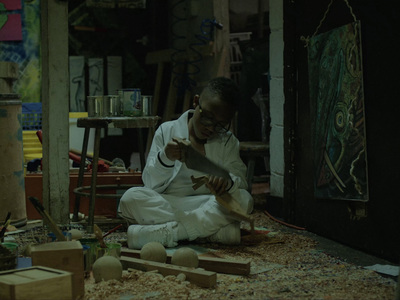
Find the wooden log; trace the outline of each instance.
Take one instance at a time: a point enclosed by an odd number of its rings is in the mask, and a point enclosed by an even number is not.
[[[205,257],[199,256],[199,267],[209,271],[220,273],[238,275],[250,275],[250,261],[242,261],[210,257]],[[131,257],[136,258],[140,258],[140,250],[128,249],[122,249],[121,254],[123,256]],[[172,255],[167,253],[167,263],[170,264]]]
[[[182,273],[186,275],[186,280],[199,286],[208,288],[216,285],[217,275],[215,272],[212,272],[201,269],[196,269],[162,263],[161,263],[134,258],[133,257],[121,256],[120,261],[123,265],[123,269],[131,268],[147,272],[156,270],[164,276],[173,275],[177,276],[177,275]]]

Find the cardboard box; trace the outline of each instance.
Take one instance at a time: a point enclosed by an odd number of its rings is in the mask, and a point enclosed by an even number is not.
[[[33,266],[44,266],[70,272],[73,273],[72,278],[73,297],[75,299],[84,295],[84,266],[83,247],[79,241],[62,241],[58,242],[54,242],[33,246],[31,251],[32,263]]]
[[[36,266],[22,269],[4,271],[0,272],[0,299],[11,299],[15,300],[22,299],[39,299],[48,300],[59,299],[68,300],[73,299],[72,282],[72,273],[42,266]]]

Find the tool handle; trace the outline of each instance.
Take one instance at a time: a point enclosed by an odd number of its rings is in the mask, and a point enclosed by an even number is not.
[[[39,209],[39,214],[40,212],[41,216],[44,211],[44,208],[40,201],[35,197],[30,196],[29,199],[33,205],[38,211]]]
[[[11,212],[8,212],[4,223],[5,225],[7,223],[11,216]]]
[[[3,227],[0,232],[0,239],[3,239],[4,236],[8,226],[9,226],[10,222],[10,220],[8,219],[3,226]]]
[[[122,224],[120,224],[114,228],[110,230],[106,233],[103,235],[103,238],[107,236],[112,233],[124,225]]]
[[[47,222],[51,230],[56,236],[56,238],[60,241],[66,241],[65,237],[59,228],[44,208],[40,201],[35,197],[30,196],[29,199],[36,209],[40,214],[43,218],[45,222]]]
[[[94,223],[94,231],[95,235],[99,242],[101,248],[107,248],[107,246],[104,241],[103,238],[103,234],[101,230],[96,223],[95,225]]]

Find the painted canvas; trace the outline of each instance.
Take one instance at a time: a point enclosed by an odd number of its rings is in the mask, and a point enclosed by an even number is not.
[[[89,58],[88,60],[89,76],[89,96],[105,95],[104,94],[104,74],[103,59],[101,58]]]
[[[69,56],[69,73],[70,79],[69,77],[70,91],[70,112],[86,112],[85,103],[85,60],[84,56]]]
[[[21,0],[0,0],[0,7],[4,7],[4,10],[18,10],[22,9],[22,7]]]
[[[6,9],[18,9],[12,12],[21,15],[22,31],[22,40],[18,41],[13,40],[3,41],[0,42],[0,61],[6,61],[18,63],[19,68],[19,74],[18,79],[14,82],[13,91],[15,93],[20,94],[22,102],[41,102],[41,76],[40,53],[40,0],[22,1],[22,10],[21,7],[21,1],[1,1],[5,5]]]
[[[311,105],[314,170],[314,194],[316,198],[364,201],[368,201],[368,181],[365,124],[361,37],[360,22],[358,21],[312,37],[308,47],[309,83],[309,89]]]
[[[0,41],[21,41],[22,39],[22,29],[21,14],[0,14]]]

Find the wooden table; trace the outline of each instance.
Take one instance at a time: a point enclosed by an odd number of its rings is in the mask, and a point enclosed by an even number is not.
[[[142,129],[145,128],[149,128],[150,130],[149,134],[153,135],[157,124],[161,118],[158,116],[146,116],[144,117],[98,117],[78,118],[76,127],[85,128],[84,137],[81,155],[81,162],[86,162],[86,156],[88,144],[90,129],[95,128],[95,136],[93,154],[91,184],[89,198],[89,210],[87,232],[89,233],[93,233],[95,200],[96,198],[96,189],[98,164],[100,148],[101,128],[136,128],[139,132],[138,140],[141,165],[142,171],[145,164],[144,143]],[[78,221],[78,215],[80,203],[80,199],[85,168],[85,164],[81,163],[79,170],[78,185],[76,189],[74,189],[75,197],[75,203],[73,221]]]

